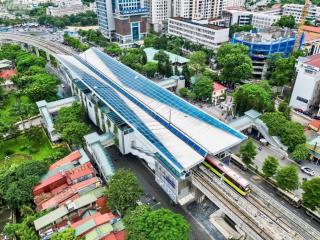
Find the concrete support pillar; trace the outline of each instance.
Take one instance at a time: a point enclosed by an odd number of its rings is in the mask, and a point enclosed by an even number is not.
[[[38,58],[40,56],[39,49],[35,47],[35,53]]]
[[[27,45],[27,48],[29,52],[32,52],[33,50],[33,46],[31,45]]]
[[[46,58],[49,63],[51,60],[50,55],[47,51],[46,54]]]
[[[21,49],[26,50],[25,44],[23,43],[21,43]]]

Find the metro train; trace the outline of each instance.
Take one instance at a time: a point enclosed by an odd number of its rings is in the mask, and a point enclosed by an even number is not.
[[[208,156],[203,163],[204,166],[209,169],[219,177],[223,177],[223,180],[240,194],[243,196],[245,196],[250,193],[251,189],[250,190],[250,185],[248,181],[236,173],[230,168],[226,165],[214,157]]]

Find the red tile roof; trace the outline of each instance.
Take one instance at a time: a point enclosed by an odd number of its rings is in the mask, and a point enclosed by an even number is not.
[[[125,240],[126,236],[126,234],[125,230],[124,230],[114,233],[116,237],[117,240]]]
[[[46,188],[44,187],[49,186],[54,183],[66,177],[60,173],[58,173],[54,175],[46,179],[46,180],[39,184],[34,187],[33,190],[34,193],[42,188]]]
[[[62,166],[66,164],[70,163],[77,160],[81,158],[81,154],[80,151],[75,151],[71,153],[65,157],[51,165],[49,168],[49,170],[52,170],[60,166]]]
[[[48,196],[47,200],[38,203],[38,208],[39,210],[43,210],[59,205],[67,200],[71,198],[74,200],[77,199],[72,197],[75,195],[82,189],[93,184],[100,182],[100,178],[94,177],[78,183],[70,186],[67,185],[67,187],[63,189],[61,187],[61,191],[57,191],[57,189],[54,189],[55,193]]]
[[[88,216],[78,221],[71,224],[71,228],[75,228],[81,225],[94,218],[94,217],[101,216],[101,213],[98,212],[90,216]]]
[[[14,69],[10,69],[12,70],[7,70],[0,72],[0,78],[9,79],[18,72]]]
[[[116,235],[113,233],[111,233],[101,239],[102,240],[117,240]]]
[[[320,35],[313,35],[309,33],[305,33],[304,38],[304,43],[309,43],[309,42],[311,43],[315,41],[319,41],[320,39]]]
[[[214,82],[213,85],[213,91],[219,91],[225,89],[227,88],[221,84],[220,84],[216,82]]]
[[[309,124],[309,126],[315,129],[320,129],[320,120],[313,119]]]
[[[320,54],[315,54],[317,55],[313,55],[307,58],[307,61],[304,63],[315,67],[316,67],[320,68]]]
[[[94,174],[94,170],[92,164],[89,162],[88,162],[84,164],[79,166],[79,167],[72,169],[66,172],[66,175],[69,181],[70,179],[71,181],[90,174]]]
[[[303,30],[306,31],[315,33],[319,33],[320,35],[320,27],[308,26],[304,25],[306,26],[303,26]]]

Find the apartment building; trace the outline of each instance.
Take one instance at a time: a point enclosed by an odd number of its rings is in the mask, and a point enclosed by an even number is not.
[[[296,65],[296,69],[297,75],[290,102],[290,106],[294,108],[299,108],[305,111],[318,111],[320,102],[320,54],[318,54],[308,57],[300,57]]]
[[[274,23],[282,16],[278,15],[275,15],[267,13],[261,12],[254,12],[239,10],[223,10],[222,15],[226,22],[226,25],[229,26],[236,24],[238,24],[241,26],[248,25],[252,25],[256,28],[257,28],[261,29],[270,27]]]
[[[294,4],[285,4],[282,8],[282,15],[291,15],[295,17],[297,23],[301,21],[301,17],[304,5]],[[315,5],[311,5],[309,8],[309,11],[307,16],[307,20],[312,21],[320,17],[320,7],[319,7]]]
[[[163,25],[163,21],[166,21],[171,15],[171,6],[172,0],[148,0],[147,3],[147,7],[149,10],[149,23],[154,31],[159,32],[162,30]]]
[[[183,18],[170,18],[168,21],[168,34],[182,37],[194,43],[202,45],[210,49],[216,49],[221,43],[228,42],[229,38],[229,29],[225,27],[218,26],[208,23],[208,20],[202,20],[200,21]]]

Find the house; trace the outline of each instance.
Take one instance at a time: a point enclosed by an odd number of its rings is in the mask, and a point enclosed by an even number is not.
[[[313,119],[309,124],[309,127],[313,130],[317,132],[319,132],[320,128],[320,120]]]
[[[227,88],[221,84],[220,84],[216,82],[213,83],[212,99],[212,103],[215,105],[219,104],[221,100],[224,100],[226,92],[226,90]]]
[[[68,201],[62,206],[50,212],[39,218],[34,221],[35,230],[38,232],[40,237],[43,238],[57,231],[67,228],[70,222],[73,223],[77,221],[88,212],[98,212],[99,208],[96,203],[99,198],[104,198],[103,193],[103,187],[101,192],[100,190],[100,194],[89,193],[80,197],[73,201]]]

